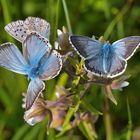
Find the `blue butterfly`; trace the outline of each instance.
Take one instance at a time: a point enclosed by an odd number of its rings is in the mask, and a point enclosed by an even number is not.
[[[5,30],[13,37],[19,41],[22,42],[26,39],[27,35],[31,33],[32,32],[36,32],[42,36],[49,39],[50,31],[50,24],[46,21],[43,19],[36,17],[29,17],[24,20],[18,20],[10,23],[5,26]]]
[[[48,80],[53,78],[57,76],[61,70],[62,66],[62,61],[61,56],[57,51],[53,50],[48,40],[49,39],[44,38],[35,32],[33,32],[27,36],[23,43],[23,56],[17,47],[14,44],[10,43],[6,43],[1,45],[0,48],[0,66],[1,66],[11,71],[21,74],[27,75],[31,81],[30,82],[27,91],[26,105],[26,109],[28,109],[31,107],[35,100],[40,94],[44,89],[45,87],[43,80]]]
[[[121,39],[111,44],[108,42],[102,42],[98,40],[83,36],[70,36],[70,41],[73,47],[79,55],[83,58],[85,63],[84,66],[87,71],[92,73],[98,76],[106,78],[113,78],[122,74],[126,70],[127,64],[127,60],[131,58],[134,53],[138,48],[140,44],[140,36],[132,36]]]

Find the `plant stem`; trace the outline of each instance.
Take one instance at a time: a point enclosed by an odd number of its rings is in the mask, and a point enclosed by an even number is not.
[[[112,140],[112,126],[111,117],[109,111],[109,101],[108,103],[109,99],[105,96],[104,106],[103,111],[103,116],[105,128],[106,134],[106,140]]]
[[[55,45],[55,41],[57,32],[58,25],[59,13],[59,6],[60,0],[57,1],[56,12],[55,24],[54,33],[53,42]]]
[[[127,104],[128,118],[128,131],[126,136],[126,140],[131,140],[132,138],[132,119],[130,107],[128,98],[127,100]]]
[[[0,0],[3,11],[4,21],[5,25],[11,22],[11,18],[9,10],[9,8],[7,0]],[[8,41],[9,41],[13,42],[13,38],[8,35],[7,36]]]
[[[67,6],[65,0],[62,0],[62,4],[63,4],[64,11],[66,18],[66,20],[69,32],[71,33],[69,34],[72,34],[72,30],[69,17]]]
[[[107,40],[110,35],[112,32],[115,26],[122,18],[127,12],[128,11],[130,7],[132,2],[130,3],[129,1],[122,9],[118,14],[112,21],[109,25],[104,33],[104,35],[103,35],[106,40]]]

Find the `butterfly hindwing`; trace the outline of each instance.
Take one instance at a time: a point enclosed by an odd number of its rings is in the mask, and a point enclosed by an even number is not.
[[[26,108],[27,110],[31,108],[31,107],[35,101],[45,88],[45,85],[43,81],[38,78],[31,80],[28,86],[26,100]]]
[[[20,74],[27,74],[28,64],[27,65],[26,61],[19,50],[14,44],[10,43],[7,43],[0,45],[0,66],[2,66],[6,68],[7,69]]]
[[[39,71],[39,78],[43,80],[48,80],[53,78],[57,76],[60,72],[62,68],[62,60],[61,56],[57,51],[53,50],[50,54],[49,56],[46,52],[46,54],[43,58],[41,62],[40,68]]]
[[[123,57],[120,57],[114,53],[113,58],[112,60],[110,69],[108,73],[107,72],[107,77],[112,78],[113,78],[122,74],[126,69],[127,65],[127,61],[123,59],[121,58]]]
[[[101,48],[101,44],[98,40],[92,39],[88,37],[82,36],[70,36],[70,42],[71,42],[73,47],[80,56],[85,59],[89,59],[97,55],[99,52]]]

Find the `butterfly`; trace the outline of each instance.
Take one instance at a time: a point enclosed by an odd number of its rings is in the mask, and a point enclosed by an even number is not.
[[[44,89],[45,87],[44,80],[48,80],[53,78],[57,76],[60,72],[62,67],[62,61],[61,56],[56,50],[52,50],[52,48],[47,38],[45,38],[41,36],[35,32],[31,32],[26,38],[23,42],[23,56],[17,47],[14,44],[10,43],[6,43],[1,45],[0,48],[0,66],[1,66],[9,70],[20,74],[27,75],[30,80],[30,82],[28,86],[26,100],[26,109],[29,109],[40,94]]]
[[[123,74],[126,69],[127,65],[127,60],[128,60],[132,57],[134,53],[138,48],[140,44],[140,36],[132,36],[121,39],[111,44],[108,41],[104,42],[84,36],[70,36],[70,38],[69,38],[72,45],[72,46],[79,55],[81,57],[84,59],[84,66],[87,71],[97,76],[107,78],[113,78]]]
[[[42,36],[49,39],[50,31],[50,24],[46,21],[43,19],[36,17],[30,17],[26,18],[23,22],[23,20],[19,20],[12,22],[5,26],[5,30],[13,37],[19,41],[22,42],[26,39],[27,35],[31,33],[32,32],[36,32]]]

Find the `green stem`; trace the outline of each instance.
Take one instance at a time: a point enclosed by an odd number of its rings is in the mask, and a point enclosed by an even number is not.
[[[111,17],[110,7],[110,4],[108,0],[104,0],[104,4],[105,6],[104,10],[105,16],[109,21]]]
[[[104,106],[103,111],[103,116],[105,128],[106,134],[106,140],[112,140],[112,126],[111,117],[109,111],[109,102],[107,101],[109,101],[107,97],[105,96]]]
[[[8,9],[10,9],[8,7],[7,0],[1,0],[1,4],[3,9],[4,19],[5,24],[6,24],[12,21],[11,20],[10,14]]]
[[[132,119],[130,107],[128,99],[127,100],[127,104],[128,118],[128,131],[126,136],[126,140],[131,140],[132,138]]]
[[[59,8],[60,0],[57,1],[56,14],[55,22],[54,35],[53,42],[55,45],[55,41],[57,32],[58,25],[59,13]]]
[[[69,17],[67,6],[65,0],[62,0],[62,2],[65,14],[66,18],[66,20],[69,32],[71,33],[69,34],[72,34],[72,30]]]
[[[8,5],[7,0],[1,0],[1,3],[3,11],[4,21],[5,25],[11,22],[11,18],[9,10],[9,6]],[[12,42],[13,40],[14,39],[7,34],[7,39]]]

